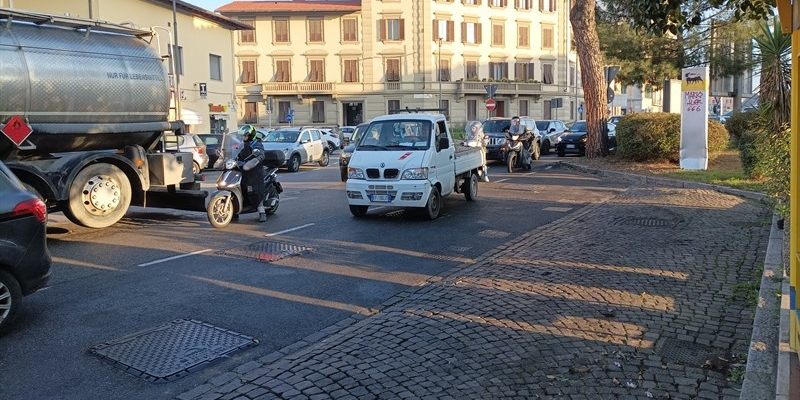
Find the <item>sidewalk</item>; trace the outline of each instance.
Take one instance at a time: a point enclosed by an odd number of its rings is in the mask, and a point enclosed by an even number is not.
[[[780,325],[775,291],[764,293],[771,284],[782,285],[774,270],[782,268],[782,246],[771,213],[755,194],[716,188],[605,173],[608,179],[637,179],[626,192],[601,204],[589,206],[490,251],[471,264],[455,267],[447,277],[390,299],[374,317],[344,321],[294,345],[215,377],[206,383],[176,397],[180,399],[568,399],[774,399],[788,380],[778,381],[775,367],[778,353],[777,337],[768,328]],[[753,287],[760,279],[762,304],[756,311]],[[547,241],[551,246],[528,246]],[[564,249],[554,254],[552,248]]]

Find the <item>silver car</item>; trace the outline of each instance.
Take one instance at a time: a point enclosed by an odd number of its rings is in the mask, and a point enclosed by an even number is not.
[[[209,164],[209,156],[208,156],[205,142],[197,135],[193,134],[175,135],[171,133],[165,133],[164,138],[164,149],[168,151],[173,151],[185,153],[191,153],[193,158],[193,173],[198,174],[203,169],[208,168]]]
[[[320,130],[315,128],[280,128],[269,133],[262,141],[265,150],[279,150],[283,152],[286,160],[283,166],[286,166],[289,172],[294,172],[298,171],[301,164],[314,162],[318,162],[320,166],[327,166],[329,163],[330,152],[327,143],[323,140],[323,136]]]
[[[537,127],[542,136],[542,145],[541,150],[542,154],[549,154],[550,151],[555,149],[562,135],[568,129],[565,123],[560,120],[539,120],[535,122]]]

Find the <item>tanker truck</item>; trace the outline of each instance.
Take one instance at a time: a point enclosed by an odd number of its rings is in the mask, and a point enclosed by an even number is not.
[[[206,192],[202,190],[192,169],[192,154],[164,151],[164,132],[185,133],[183,122],[170,120],[170,80],[165,63],[170,61],[157,53],[155,32],[88,19],[65,17],[0,8],[0,133],[0,158],[31,191],[35,191],[45,202],[49,212],[61,211],[71,222],[85,227],[102,228],[113,225],[126,214],[131,205],[205,211]]]

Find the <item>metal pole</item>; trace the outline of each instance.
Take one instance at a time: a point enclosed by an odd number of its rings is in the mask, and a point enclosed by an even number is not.
[[[176,0],[172,0],[173,10],[173,28],[174,46],[172,55],[175,60],[175,97],[176,115],[178,120],[182,119],[181,112],[181,98],[180,79],[179,60],[182,64],[183,59],[178,60],[179,53],[177,21],[177,17]]]
[[[441,51],[442,38],[440,33],[438,40],[438,86],[439,92],[438,107],[440,112],[442,112],[442,78],[441,74],[442,74]]]

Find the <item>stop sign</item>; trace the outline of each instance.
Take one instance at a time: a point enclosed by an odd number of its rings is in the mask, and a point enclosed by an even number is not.
[[[495,100],[490,98],[486,100],[486,108],[488,111],[492,111],[495,110],[496,106],[496,102]]]

